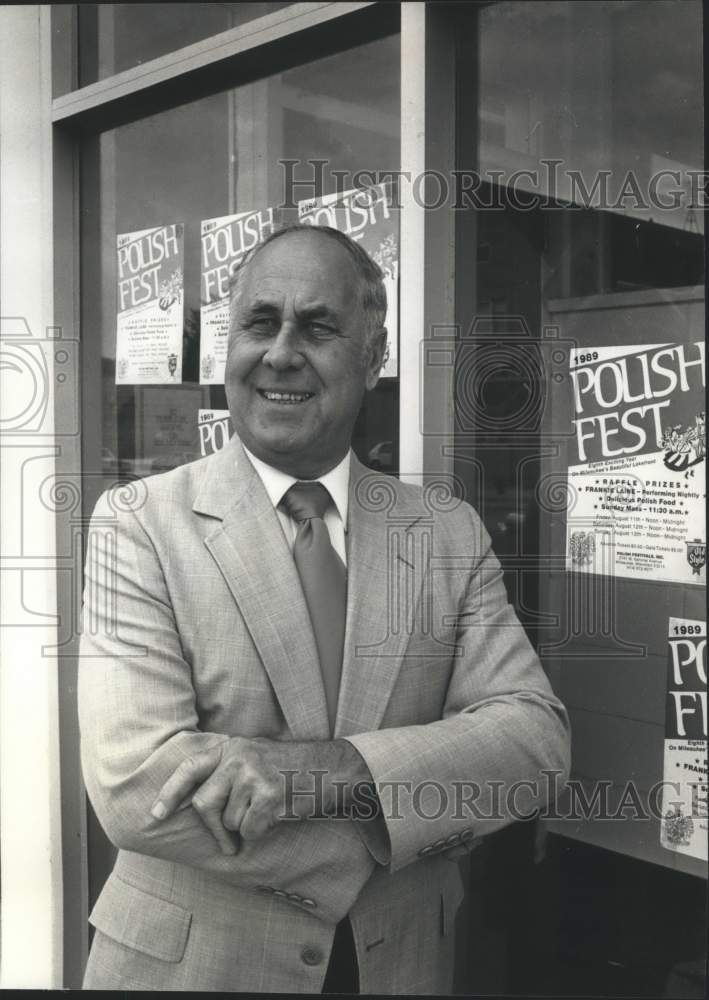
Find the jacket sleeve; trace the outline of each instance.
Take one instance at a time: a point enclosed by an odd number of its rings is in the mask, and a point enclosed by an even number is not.
[[[272,888],[327,922],[335,922],[347,913],[376,865],[349,819],[282,821],[266,839],[243,844],[237,856],[223,856],[195,810],[189,807],[158,823],[149,811],[162,785],[182,761],[194,753],[228,739],[228,735],[202,731],[189,662],[184,657],[163,571],[150,539],[133,510],[121,510],[107,493],[97,503],[88,532],[78,694],[82,763],[86,787],[95,812],[110,841],[119,848],[200,868],[230,883],[247,889]]]
[[[389,841],[372,844],[373,829],[365,839],[378,860],[386,850],[389,870],[394,872],[420,858],[461,846],[473,847],[478,837],[487,835],[515,820],[530,817],[549,800],[549,791],[567,780],[570,762],[569,720],[562,704],[554,695],[537,656],[506,597],[500,564],[491,549],[490,539],[476,513],[466,504],[467,522],[457,533],[459,550],[477,552],[460,607],[452,609],[457,616],[456,639],[460,654],[455,657],[440,722],[383,729],[347,737],[364,758],[377,788]]]

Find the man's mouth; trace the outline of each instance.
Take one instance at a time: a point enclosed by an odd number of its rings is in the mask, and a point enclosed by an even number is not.
[[[259,394],[268,401],[281,404],[292,405],[303,403],[313,397],[314,393],[308,392],[294,392],[274,391],[262,389],[258,389]]]

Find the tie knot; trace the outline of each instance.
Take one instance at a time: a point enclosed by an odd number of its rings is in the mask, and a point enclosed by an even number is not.
[[[297,523],[314,517],[322,518],[330,502],[331,498],[327,489],[321,482],[296,482],[285,494],[281,502],[288,513]]]

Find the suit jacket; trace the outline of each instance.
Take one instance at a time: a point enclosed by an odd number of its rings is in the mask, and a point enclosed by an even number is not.
[[[447,854],[510,822],[510,809],[483,783],[538,780],[541,768],[568,769],[567,718],[506,598],[501,573],[482,524],[470,506],[369,471],[352,458],[348,523],[348,601],[344,659],[335,736],[349,739],[364,758],[378,787],[388,836],[378,837],[370,824],[348,818],[285,821],[260,842],[245,843],[234,858],[221,855],[196,812],[188,806],[160,824],[149,813],[161,785],[187,756],[231,736],[327,741],[331,736],[312,629],[291,553],[263,485],[235,438],[223,452],[102,495],[96,507],[89,534],[79,688],[83,767],[88,794],[108,837],[119,849],[116,865],[89,918],[96,929],[85,981],[87,988],[299,992],[320,991],[337,921],[349,913],[358,955],[361,992],[425,993],[450,991],[454,918],[463,894],[457,863]],[[519,800],[531,809],[544,797],[531,795]]]

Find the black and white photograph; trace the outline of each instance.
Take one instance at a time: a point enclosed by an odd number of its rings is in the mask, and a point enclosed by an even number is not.
[[[700,999],[707,995],[708,915],[705,274],[705,7],[702,0],[321,0],[317,2],[0,4],[0,990],[590,998]]]

